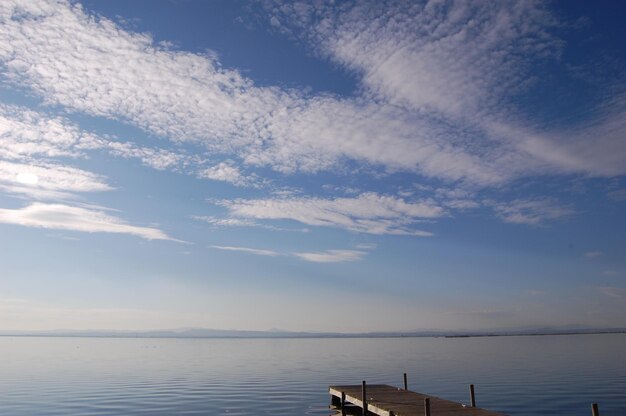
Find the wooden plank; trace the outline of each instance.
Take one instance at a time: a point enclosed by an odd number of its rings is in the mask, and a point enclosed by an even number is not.
[[[369,413],[381,416],[388,416],[392,414],[399,416],[423,416],[425,411],[424,404],[424,399],[429,398],[430,411],[433,416],[504,416],[504,414],[485,410],[480,408],[466,406],[459,403],[420,393],[409,391],[386,385],[371,385],[367,384],[367,407]],[[362,385],[349,385],[347,386],[329,386],[329,393],[337,398],[345,395],[345,403],[350,403],[363,409],[362,390]]]

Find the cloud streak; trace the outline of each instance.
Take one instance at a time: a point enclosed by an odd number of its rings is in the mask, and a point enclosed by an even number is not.
[[[234,251],[252,254],[257,255],[274,257],[280,255],[278,252],[270,250],[262,249],[258,249],[246,247],[226,246],[213,245],[209,248],[226,251]]]
[[[386,234],[424,236],[432,236],[431,232],[415,229],[412,225],[420,220],[437,218],[445,215],[445,211],[433,202],[427,201],[411,203],[398,198],[372,193],[365,193],[353,198],[322,199],[318,198],[289,198],[250,200],[243,199],[218,201],[219,205],[226,207],[232,217],[247,220],[292,220],[308,225],[341,228],[350,231],[381,235]]]
[[[536,226],[541,225],[550,220],[556,220],[573,215],[575,212],[571,207],[561,205],[550,199],[518,199],[504,203],[495,203],[487,200],[486,205],[491,205],[497,216],[505,222],[516,224],[522,224]]]
[[[326,250],[328,251],[316,252],[298,252],[294,253],[295,256],[309,262],[322,263],[328,263],[349,262],[361,260],[368,252],[357,250]]]
[[[114,188],[107,184],[102,176],[81,169],[49,163],[32,164],[8,162],[0,160],[0,187],[10,193],[26,195],[38,199],[71,198],[73,193],[80,192],[97,192],[108,191]]]
[[[357,250],[338,249],[312,252],[303,252],[283,253],[272,250],[254,248],[237,246],[228,246],[212,245],[208,247],[219,250],[238,252],[255,255],[272,257],[281,256],[292,256],[308,262],[319,263],[329,263],[350,262],[360,260],[369,253],[367,251]]]
[[[34,203],[25,207],[16,209],[0,209],[0,223],[12,224],[29,227],[95,233],[113,233],[133,235],[148,240],[163,240],[180,241],[170,237],[162,231],[156,228],[135,226],[128,224],[122,220],[103,211],[89,208],[59,204]]]

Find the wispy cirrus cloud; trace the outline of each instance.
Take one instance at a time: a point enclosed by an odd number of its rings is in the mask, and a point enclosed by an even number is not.
[[[486,205],[491,206],[499,218],[506,222],[517,224],[523,224],[536,226],[541,225],[547,221],[551,220],[555,220],[573,215],[575,212],[570,206],[562,205],[555,201],[550,199],[518,199],[504,203],[495,203],[492,201],[486,201]]]
[[[129,234],[149,240],[165,240],[178,241],[157,228],[136,226],[128,224],[121,219],[99,209],[90,208],[60,204],[33,203],[22,208],[12,209],[6,209],[0,208],[0,223],[12,224],[29,227],[95,233],[108,233]]]
[[[273,257],[280,256],[292,256],[304,261],[316,263],[329,263],[350,262],[360,260],[369,253],[363,250],[337,249],[309,252],[280,252],[273,250],[236,246],[229,246],[211,245],[210,248],[226,251],[240,252],[248,254]]]
[[[257,227],[262,225],[254,221],[249,219],[233,218],[220,218],[212,216],[192,216],[192,218],[197,220],[202,221],[215,226],[224,227]]]
[[[212,216],[192,216],[193,219],[207,223],[215,227],[249,227],[260,228],[275,231],[298,232],[305,233],[311,231],[307,228],[291,228],[279,227],[245,218],[223,218]]]
[[[315,252],[299,252],[293,253],[293,255],[309,262],[322,263],[327,263],[350,262],[360,260],[368,253],[360,250],[325,250],[327,251]]]
[[[288,198],[249,200],[242,199],[218,201],[219,205],[226,207],[233,218],[237,218],[257,220],[291,220],[313,226],[322,226],[340,228],[352,231],[373,234],[392,234],[401,235],[432,236],[431,232],[415,229],[412,225],[420,220],[437,218],[445,215],[445,211],[433,202],[427,201],[410,203],[398,198],[372,193],[365,193],[353,198],[337,198],[333,199],[311,198]]]
[[[268,256],[275,257],[281,254],[277,252],[272,250],[263,249],[259,249],[246,247],[230,246],[225,246],[213,245],[209,248],[226,251],[235,251],[264,256]]]

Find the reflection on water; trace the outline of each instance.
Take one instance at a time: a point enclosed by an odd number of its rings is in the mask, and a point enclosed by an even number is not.
[[[590,415],[590,402],[599,402],[602,415],[626,415],[626,334],[601,335],[467,338],[321,339],[122,339],[98,338],[30,338],[0,337],[0,415],[197,415],[330,415],[327,387],[332,384],[360,384],[361,380],[402,386],[402,372],[409,373],[409,389],[468,403],[468,383],[475,383],[478,406],[515,415]]]

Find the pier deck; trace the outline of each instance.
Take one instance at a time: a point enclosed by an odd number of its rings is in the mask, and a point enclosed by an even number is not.
[[[428,395],[401,389],[387,385],[368,385],[366,387],[366,404],[368,413],[383,416],[419,416],[429,415],[436,416],[504,416],[504,414],[468,406],[455,402]],[[352,404],[363,409],[362,390],[362,385],[348,385],[346,386],[330,386],[329,391],[333,404],[339,408],[348,404]],[[429,399],[429,413],[425,408],[425,399]]]

